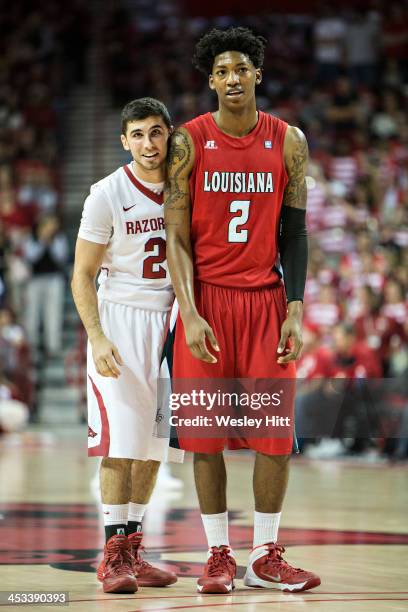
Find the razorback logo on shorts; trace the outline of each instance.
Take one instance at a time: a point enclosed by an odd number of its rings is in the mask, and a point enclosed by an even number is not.
[[[88,437],[93,438],[97,436],[97,434],[88,424]]]

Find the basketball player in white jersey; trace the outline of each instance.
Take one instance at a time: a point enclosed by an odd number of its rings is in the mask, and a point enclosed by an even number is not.
[[[100,472],[101,494],[106,536],[104,558],[97,572],[105,592],[135,592],[139,586],[166,586],[178,580],[175,575],[152,566],[140,557],[142,518],[154,486],[160,461],[183,461],[182,451],[169,447],[169,440],[155,436],[157,407],[156,390],[167,315],[173,301],[173,293],[167,267],[163,209],[164,164],[167,152],[167,142],[172,129],[169,113],[162,103],[151,98],[142,98],[129,103],[123,108],[121,141],[125,150],[130,151],[133,161],[93,185],[85,202],[77,241],[72,288],[75,303],[88,335],[88,424],[89,456],[103,456]],[[99,290],[95,290],[95,279],[99,270]]]

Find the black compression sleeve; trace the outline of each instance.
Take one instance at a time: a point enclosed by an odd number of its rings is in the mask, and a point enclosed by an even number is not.
[[[298,209],[284,205],[282,207],[280,232],[279,239],[279,249],[288,303],[292,301],[299,300],[303,301],[306,278],[308,251],[307,233],[306,224],[306,211],[302,209]]]

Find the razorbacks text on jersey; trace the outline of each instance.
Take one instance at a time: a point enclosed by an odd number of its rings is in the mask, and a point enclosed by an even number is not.
[[[280,279],[276,266],[278,251],[277,243],[283,195],[288,180],[283,157],[283,145],[288,123],[266,113],[259,112],[257,125],[248,135],[238,138],[227,135],[218,128],[211,113],[199,116],[183,126],[191,135],[195,149],[195,164],[190,180],[192,208],[191,238],[194,255],[195,275],[198,280],[221,286],[241,288],[274,286]]]
[[[99,286],[98,293],[99,298],[113,302],[153,310],[167,311],[173,302],[173,293],[166,260],[166,247],[163,210],[163,193],[157,194],[138,180],[129,164],[119,169],[93,185],[85,202],[78,237],[107,246],[98,279]]]

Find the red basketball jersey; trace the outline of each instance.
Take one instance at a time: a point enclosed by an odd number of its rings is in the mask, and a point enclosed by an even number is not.
[[[257,125],[248,135],[238,138],[227,135],[218,128],[211,113],[199,116],[184,125],[192,137],[195,149],[195,161],[190,183],[192,210],[191,236],[196,279],[216,285],[240,288],[273,286],[280,280],[276,267],[278,253],[277,242],[283,194],[288,179],[283,158],[283,146],[287,123],[266,113],[259,112]]]

